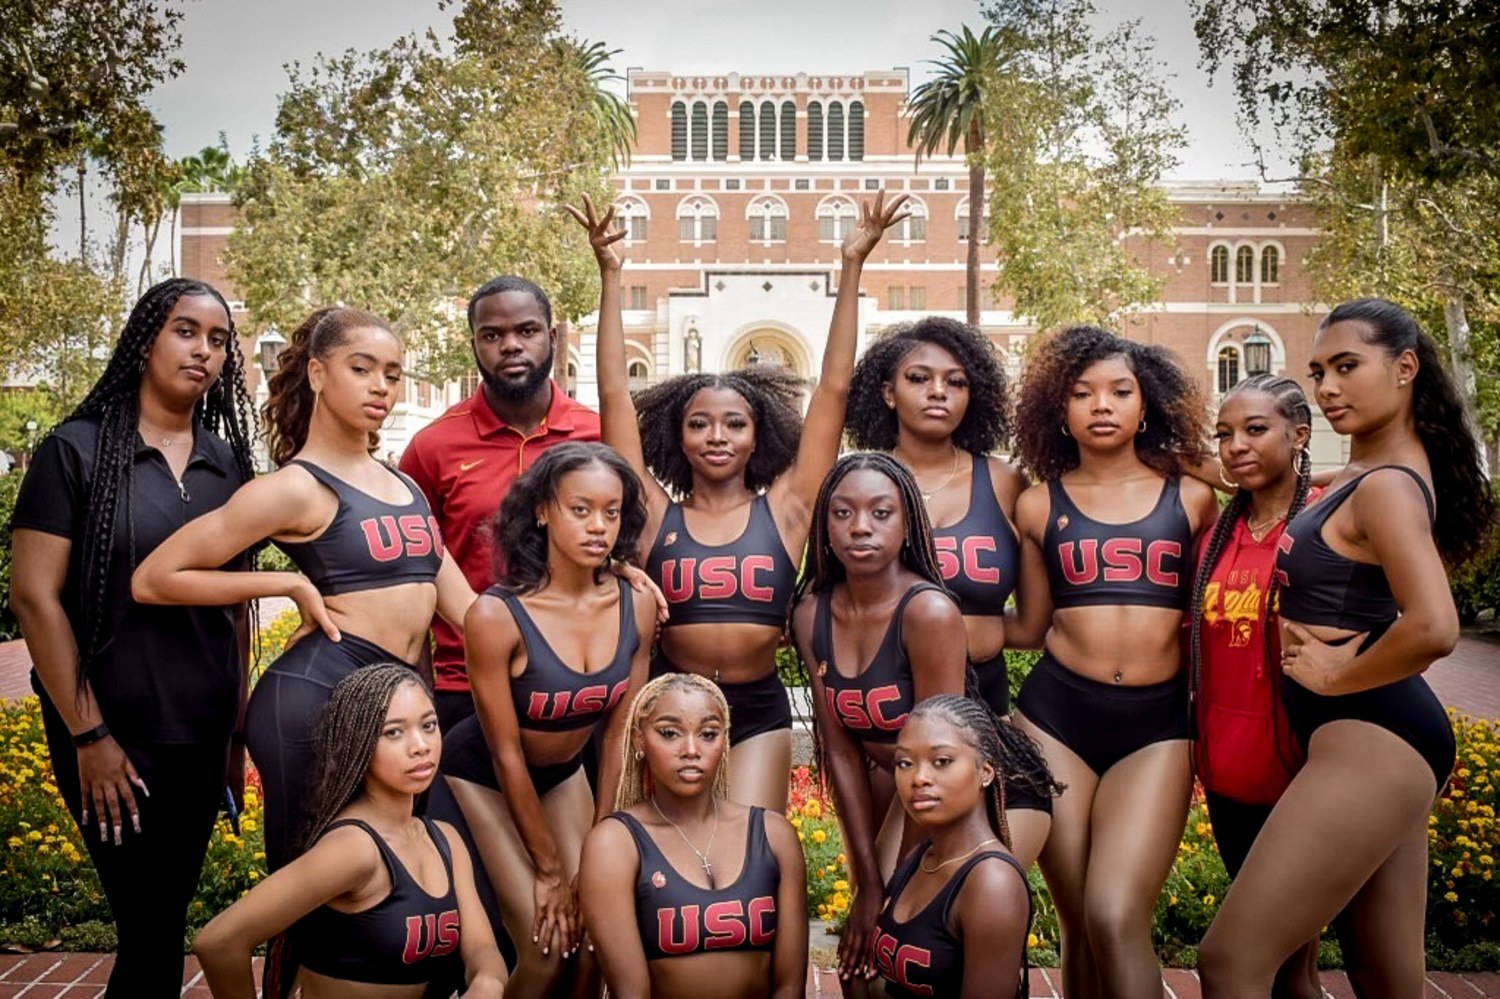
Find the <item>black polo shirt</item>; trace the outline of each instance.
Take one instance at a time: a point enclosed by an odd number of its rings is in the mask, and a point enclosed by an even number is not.
[[[243,480],[228,443],[196,424],[192,452],[180,487],[162,454],[137,436],[129,494],[119,502],[106,595],[107,614],[99,657],[88,666],[88,678],[106,724],[123,743],[214,743],[227,738],[235,722],[242,660],[233,625],[233,608],[149,606],[136,603],[130,596],[130,580],[135,566],[182,525],[225,504]],[[99,422],[85,417],[61,425],[40,444],[20,489],[11,525],[69,538],[73,542],[62,602],[81,650],[85,647],[82,580],[82,556]],[[226,569],[244,564],[241,556]]]

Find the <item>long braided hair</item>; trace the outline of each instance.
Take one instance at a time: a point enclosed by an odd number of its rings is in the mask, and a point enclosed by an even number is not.
[[[908,722],[923,718],[944,720],[959,730],[965,743],[976,751],[981,763],[988,763],[995,769],[995,778],[982,790],[986,803],[986,817],[992,829],[1009,850],[1012,844],[1005,812],[1005,754],[995,717],[983,702],[970,697],[951,694],[940,694],[924,699],[915,705],[908,716]]]
[[[63,422],[93,418],[99,421],[99,433],[91,471],[87,520],[81,545],[83,640],[78,657],[78,690],[81,698],[90,663],[99,655],[109,627],[112,600],[130,598],[128,594],[110,594],[108,587],[122,496],[132,564],[135,559],[134,521],[130,507],[139,418],[139,398],[147,356],[173,309],[182,296],[210,296],[223,307],[231,330],[220,375],[194,407],[194,420],[229,443],[243,482],[254,477],[253,441],[255,436],[253,404],[244,380],[245,364],[229,307],[220,292],[204,282],[174,277],[153,286],[135,303],[100,378]]]
[[[1203,658],[1203,617],[1207,588],[1214,570],[1236,528],[1237,521],[1249,514],[1252,495],[1241,487],[1233,495],[1218,519],[1205,545],[1191,592],[1188,616],[1190,627],[1189,682],[1193,731],[1191,745],[1197,774],[1204,775],[1208,764],[1208,747],[1197,737],[1204,707],[1199,697],[1202,686]],[[1264,373],[1243,379],[1224,397],[1224,401],[1247,391],[1261,392],[1271,397],[1278,413],[1293,428],[1311,425],[1311,408],[1300,386],[1291,378]],[[1294,451],[1293,468],[1297,481],[1284,522],[1289,523],[1306,505],[1312,486],[1312,464],[1308,446],[1304,446]],[[1262,607],[1265,666],[1268,675],[1275,676],[1273,633],[1275,629],[1273,610],[1277,602],[1277,578],[1274,572],[1267,582]],[[1295,769],[1292,753],[1279,745],[1278,752],[1289,771]],[[1280,709],[1280,699],[1275,686],[1270,684],[1273,718]]]
[[[361,328],[379,328],[395,338],[395,333],[384,319],[367,311],[350,308],[325,308],[313,312],[294,332],[280,356],[277,369],[267,382],[269,396],[263,407],[269,455],[277,466],[284,465],[305,445],[317,401],[307,377],[308,363],[311,358],[325,360],[331,351],[347,342],[352,331]],[[379,447],[379,434],[372,431],[369,435],[368,449],[373,452]]]
[[[724,720],[725,730],[724,748],[712,785],[712,795],[728,800],[729,794],[730,713],[726,700],[719,686],[701,675],[683,672],[666,674],[649,681],[634,697],[629,707],[626,728],[627,737],[622,750],[622,774],[615,800],[615,810],[623,810],[650,798],[649,775],[643,755],[638,759],[633,738],[643,733],[644,723],[663,695],[673,691],[701,692],[709,696]]]
[[[307,809],[308,822],[294,846],[292,858],[301,856],[317,841],[338,814],[356,800],[364,792],[364,780],[393,697],[404,684],[414,684],[426,690],[419,676],[410,667],[392,662],[360,668],[335,685],[320,721],[317,781]],[[272,941],[267,960],[265,995],[285,998],[290,995],[300,961],[290,946],[286,933]]]
[[[809,542],[811,572],[805,572],[798,585],[792,607],[810,595],[829,590],[847,578],[846,570],[833,551],[828,524],[832,494],[844,478],[855,470],[870,469],[887,476],[897,487],[907,533],[898,557],[903,565],[926,581],[946,591],[936,553],[930,519],[914,477],[904,464],[887,452],[855,452],[841,456],[821,485],[813,510]],[[1060,793],[1063,787],[1054,781],[1039,747],[1025,734],[1001,719],[992,719],[999,730],[1003,774],[1046,798]],[[816,724],[812,726],[814,757],[825,788],[828,772],[826,747]],[[965,694],[985,709],[973,665],[968,664],[965,673]],[[803,688],[811,690],[808,665],[798,647],[796,658]]]

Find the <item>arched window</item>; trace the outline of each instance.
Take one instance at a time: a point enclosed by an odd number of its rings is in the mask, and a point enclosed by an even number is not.
[[[683,199],[679,204],[676,212],[679,225],[679,236],[681,241],[691,243],[716,241],[718,213],[717,205],[710,199],[698,196]]]
[[[1253,248],[1249,246],[1240,246],[1236,252],[1236,283],[1243,284],[1252,284],[1254,280],[1255,254]]]
[[[728,110],[726,102],[720,101],[713,104],[712,117],[712,158],[716,161],[726,161],[728,148]]]
[[[739,108],[740,125],[739,130],[739,156],[742,161],[753,161],[755,157],[755,140],[756,132],[755,109],[753,103],[747,100],[741,102]]]
[[[635,357],[627,363],[627,376],[629,380],[629,391],[634,392],[647,387],[650,377],[650,368],[646,361]]]
[[[857,209],[852,201],[842,198],[830,198],[819,204],[816,213],[820,241],[838,244],[842,242],[846,235],[852,230],[857,218]]]
[[[922,242],[926,240],[928,213],[925,203],[918,199],[913,198],[907,202],[905,207],[911,214],[909,218],[900,224],[896,231],[895,241],[902,242]]]
[[[1217,245],[1211,251],[1211,282],[1218,284],[1228,283],[1229,277],[1229,250],[1227,246]]]
[[[1240,380],[1240,356],[1238,348],[1234,345],[1226,344],[1220,348],[1217,357],[1217,390],[1219,395],[1227,394]]]
[[[671,130],[672,158],[675,162],[687,159],[687,117],[685,105],[681,101],[677,101],[672,104],[671,111]]]
[[[862,161],[864,150],[864,109],[862,103],[857,101],[850,104],[848,122],[848,152],[850,161]]]
[[[1279,250],[1274,246],[1267,246],[1262,249],[1261,262],[1261,284],[1279,284]]]
[[[747,209],[747,219],[749,223],[749,240],[757,242],[781,242],[786,240],[788,211],[784,202],[772,196],[761,196],[750,203]]]
[[[707,106],[701,102],[695,102],[692,108],[691,119],[690,146],[692,159],[696,161],[705,161],[708,157],[708,123]]]
[[[647,235],[648,209],[644,202],[636,198],[621,198],[616,204],[616,214],[626,233],[625,240],[626,244],[646,241]]]
[[[808,159],[815,162],[823,160],[824,140],[824,124],[823,105],[817,101],[811,101],[808,105],[808,136],[807,141]]]
[[[833,161],[842,161],[845,155],[844,109],[842,104],[838,102],[830,102],[828,109],[827,129],[828,127],[827,144],[828,160]]]
[[[760,159],[771,161],[776,160],[776,131],[777,121],[775,104],[768,100],[762,102],[759,108],[759,131],[758,154]]]
[[[565,369],[565,385],[564,383],[565,394],[570,398],[576,398],[578,375],[578,369],[576,363],[570,359],[566,364]]]
[[[793,162],[796,157],[796,108],[794,102],[787,100],[781,104],[780,117],[779,155],[782,162]]]
[[[970,213],[970,202],[966,196],[959,203],[956,209],[955,218],[957,229],[957,239],[961,242],[967,242]],[[988,221],[989,215],[988,205],[986,205],[985,216],[981,223],[981,241],[984,237],[984,223]]]

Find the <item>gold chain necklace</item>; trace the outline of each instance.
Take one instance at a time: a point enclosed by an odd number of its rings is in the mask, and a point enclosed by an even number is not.
[[[949,444],[953,451],[953,464],[947,476],[937,485],[930,490],[923,489],[920,481],[916,480],[915,472],[913,470],[913,479],[916,483],[924,504],[928,504],[934,496],[951,482],[955,478],[960,466],[960,452],[956,445]]]
[[[920,865],[923,872],[933,874],[945,867],[968,858],[990,843],[1000,842],[997,837],[991,837],[981,842],[965,853],[940,863],[933,867],[928,867],[924,860]]]
[[[1246,521],[1251,538],[1258,542],[1271,527],[1286,517],[1289,507],[1272,516],[1258,524],[1251,520],[1247,514]]]

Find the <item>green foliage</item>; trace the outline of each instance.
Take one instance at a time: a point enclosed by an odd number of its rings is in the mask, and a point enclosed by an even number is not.
[[[1131,21],[1095,40],[1090,25],[1095,11],[1089,0],[1068,0],[1060,4],[1025,3],[996,6],[985,11],[997,27],[1003,53],[999,68],[985,89],[984,114],[990,206],[988,238],[998,257],[994,293],[1013,299],[1013,310],[1043,328],[1067,322],[1108,322],[1135,306],[1159,300],[1163,281],[1126,249],[1126,235],[1146,237],[1158,245],[1170,245],[1177,216],[1160,185],[1185,141],[1186,131],[1172,120],[1179,107],[1156,57],[1152,41]]]
[[[295,64],[279,109],[276,135],[266,153],[252,160],[237,194],[243,221],[229,241],[226,263],[256,321],[290,331],[312,308],[335,302],[367,308],[391,319],[406,337],[420,377],[441,382],[472,369],[463,301],[474,288],[497,273],[518,273],[547,288],[560,318],[576,318],[595,307],[598,277],[584,237],[556,206],[589,196],[609,201],[608,172],[624,124],[600,103],[599,84],[606,76],[599,48],[563,39],[555,0],[467,0],[458,11],[451,39],[402,37],[383,50],[318,59],[310,69]]]
[[[1493,532],[1486,547],[1474,560],[1455,571],[1450,571],[1449,576],[1450,587],[1460,620],[1464,624],[1472,624],[1482,610],[1492,610],[1500,614],[1500,532]]]
[[[1014,704],[1022,684],[1043,654],[1037,650],[1017,650],[1007,649],[1003,653],[1008,677],[1011,703]]]
[[[0,641],[8,641],[20,637],[19,626],[11,606],[11,581],[12,553],[10,523],[14,510],[16,499],[23,476],[17,467],[9,473],[0,477]]]

